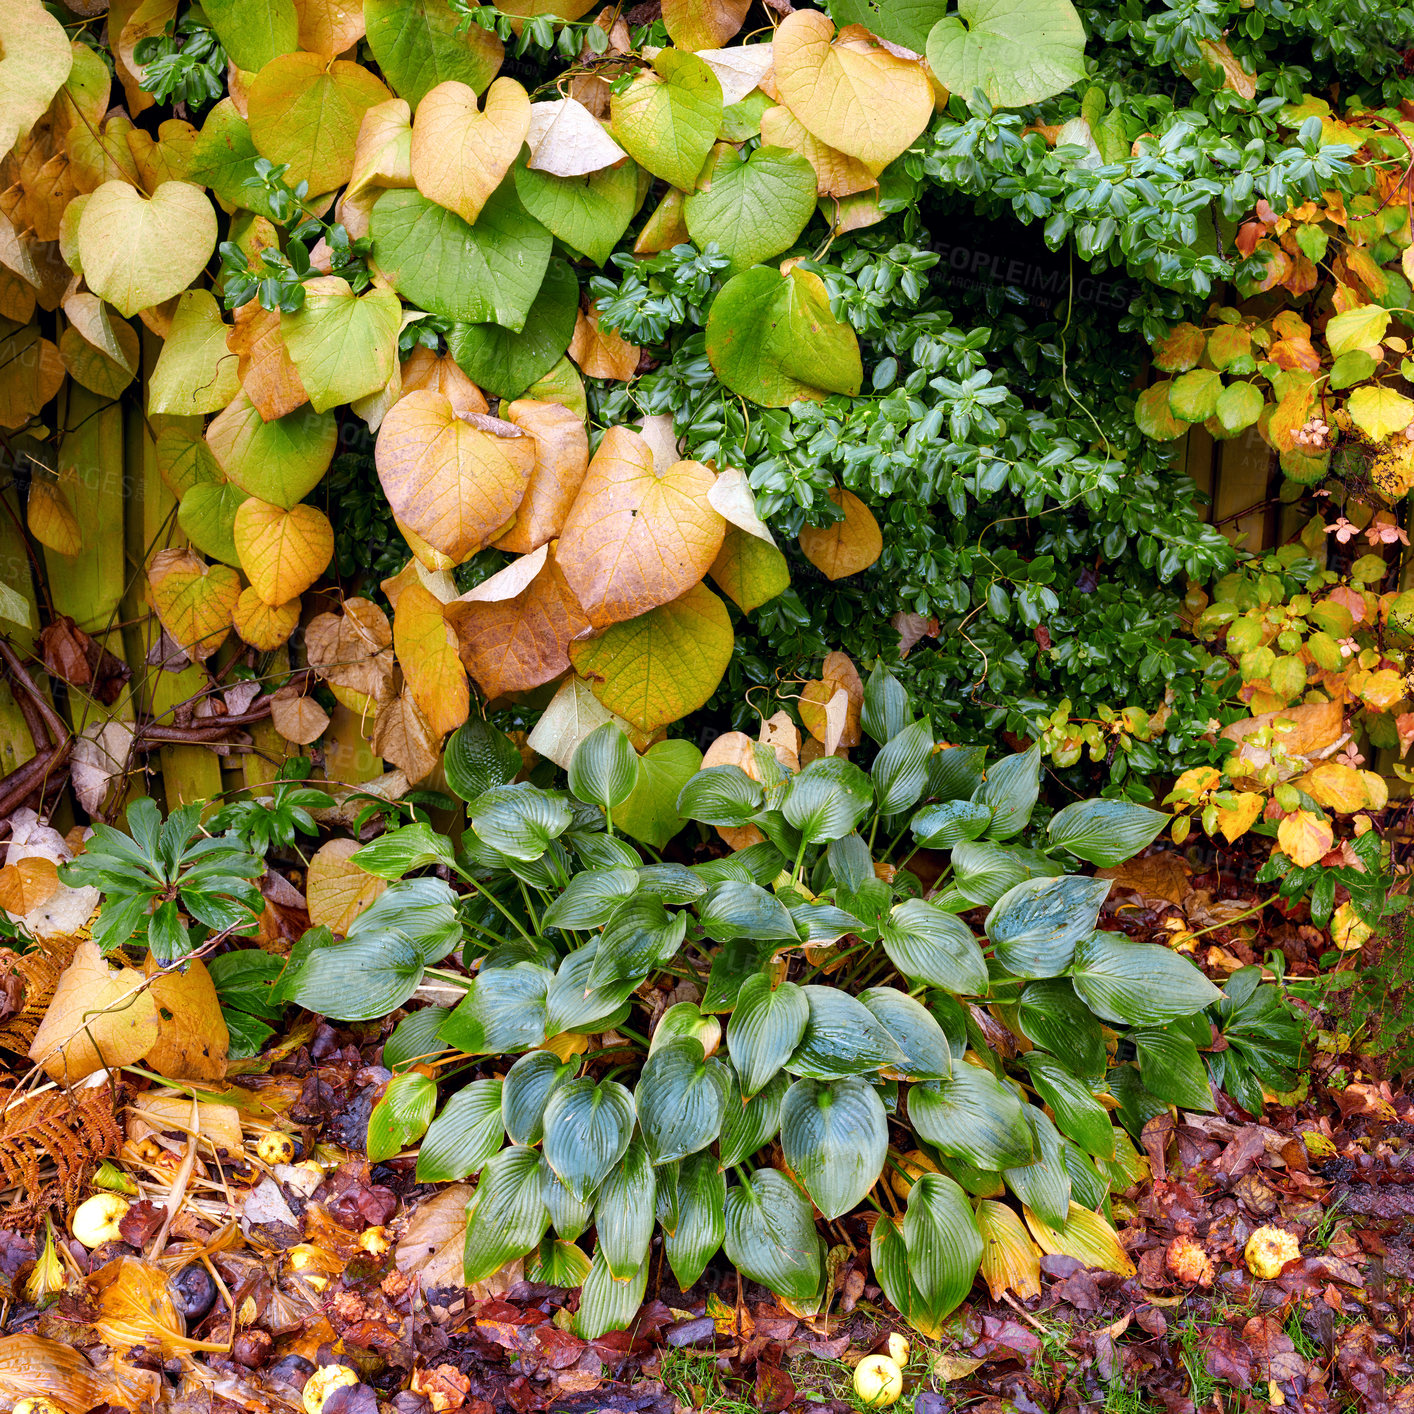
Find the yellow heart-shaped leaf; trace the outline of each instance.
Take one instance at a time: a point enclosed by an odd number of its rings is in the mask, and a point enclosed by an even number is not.
[[[1313,812],[1302,809],[1293,812],[1282,819],[1278,827],[1278,846],[1300,868],[1313,867],[1333,846],[1333,831],[1330,823]]]
[[[331,57],[350,49],[365,35],[365,24],[362,0],[294,0],[298,21],[298,45],[301,50]]]
[[[35,477],[31,482],[27,504],[27,522],[30,531],[41,544],[61,555],[72,558],[78,555],[83,547],[82,532],[66,493],[61,485]]]
[[[311,924],[328,927],[337,935],[345,935],[360,913],[377,899],[387,887],[387,881],[370,874],[349,860],[360,847],[358,840],[337,838],[327,841],[311,857],[306,877],[306,898]]]
[[[65,366],[58,347],[40,334],[39,325],[29,324],[0,337],[0,428],[20,429],[57,393],[64,380]]]
[[[873,564],[882,552],[882,533],[871,511],[852,492],[832,487],[828,496],[844,513],[843,518],[826,527],[803,527],[799,537],[800,547],[806,558],[830,580],[837,580],[857,573]]]
[[[78,244],[86,282],[91,290],[127,317],[179,295],[202,273],[215,247],[217,230],[216,213],[203,188],[179,181],[164,182],[150,198],[122,181],[107,181],[89,196],[79,223]]]
[[[849,26],[836,37],[832,21],[819,10],[798,10],[784,18],[773,38],[775,84],[780,98],[807,130],[823,143],[859,160],[876,174],[904,152],[927,127],[934,113],[933,88],[920,61],[894,56],[860,26]]]
[[[875,188],[877,177],[864,162],[826,144],[812,134],[783,103],[764,111],[761,120],[761,136],[763,144],[779,146],[803,155],[817,174],[817,195],[841,198]]]
[[[271,652],[287,641],[298,624],[301,605],[298,597],[275,607],[266,603],[252,587],[242,591],[234,610],[233,625],[237,634],[243,642],[261,651]]]
[[[430,391],[439,393],[446,397],[457,414],[488,414],[489,406],[484,395],[449,355],[438,355],[420,344],[401,366],[401,382],[404,395],[416,391]]]
[[[203,662],[219,648],[232,627],[235,606],[242,590],[238,571],[222,564],[210,565],[189,548],[169,548],[157,552],[148,566],[148,583],[152,604],[164,629],[193,662]]]
[[[420,583],[410,583],[399,592],[394,614],[394,650],[405,676],[406,684],[435,735],[440,736],[455,729],[468,717],[470,698],[466,674],[458,654],[456,635],[447,623],[442,602]]]
[[[412,130],[411,157],[413,177],[421,193],[472,224],[517,157],[530,129],[531,103],[525,89],[512,78],[496,78],[486,92],[484,110],[478,107],[476,92],[464,83],[446,80],[429,91],[418,106]]]
[[[334,544],[332,527],[327,517],[315,507],[301,503],[287,510],[252,496],[241,504],[235,515],[233,536],[242,567],[252,587],[263,602],[272,607],[287,605],[315,583],[332,559]]]
[[[496,542],[496,549],[525,555],[558,536],[583,482],[588,466],[588,439],[584,421],[573,411],[558,403],[526,398],[513,402],[502,409],[504,417],[534,438],[536,451],[534,470],[511,530]]]
[[[225,408],[240,389],[239,359],[231,357],[227,342],[231,329],[223,322],[217,301],[209,290],[195,288],[180,295],[168,334],[148,384],[148,414],[191,415],[213,413]]]
[[[565,521],[556,556],[570,586],[596,628],[619,623],[679,597],[706,574],[721,547],[727,522],[707,501],[716,475],[701,463],[679,460],[659,476],[649,442],[628,428],[610,428],[591,462],[579,493]]]
[[[11,0],[0,13],[0,154],[6,154],[21,136],[40,120],[69,75],[74,61],[69,40],[63,26],[36,0]]]
[[[740,30],[750,6],[750,0],[662,0],[662,19],[672,41],[678,48],[692,51],[717,49]]]
[[[375,456],[379,478],[397,519],[432,547],[459,563],[494,540],[515,514],[529,482],[535,460],[535,441],[510,423],[477,414],[458,414],[449,399],[440,392],[419,391],[406,394],[385,416],[376,441]]]

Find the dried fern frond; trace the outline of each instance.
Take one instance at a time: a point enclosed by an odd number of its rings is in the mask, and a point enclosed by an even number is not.
[[[116,1155],[122,1144],[123,1132],[115,1116],[114,1095],[106,1084],[70,1092],[54,1089],[12,1099],[14,1091],[0,1088],[0,1181],[5,1189],[18,1188],[18,1199],[0,1210],[0,1220],[11,1223],[35,1218],[56,1198],[68,1205],[75,1203],[91,1166],[103,1158]]]
[[[72,957],[72,947],[66,957],[63,950],[38,950],[21,954],[9,949],[0,949],[0,983],[11,977],[19,978],[23,991],[23,1001],[19,1010],[0,1020],[0,1047],[23,1055],[27,1054],[43,1017],[54,994],[58,979]]]

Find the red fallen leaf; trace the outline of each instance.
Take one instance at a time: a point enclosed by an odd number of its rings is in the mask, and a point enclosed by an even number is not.
[[[86,691],[105,706],[112,706],[131,677],[131,671],[127,665],[77,626],[74,620],[65,616],[60,616],[40,633],[39,641],[46,672]]]
[[[764,1414],[777,1414],[788,1407],[796,1399],[796,1387],[790,1376],[777,1366],[758,1361],[756,1369],[755,1394],[757,1408]]]
[[[1041,652],[1048,652],[1053,648],[1052,639],[1048,627],[1044,625],[1038,625],[1033,630],[1033,636]]]
[[[1210,1375],[1219,1380],[1224,1380],[1245,1389],[1251,1384],[1252,1364],[1247,1348],[1227,1327],[1219,1327],[1209,1332],[1204,1344],[1205,1368]]]
[[[119,1230],[123,1241],[136,1248],[142,1249],[161,1226],[167,1215],[165,1207],[144,1199],[131,1205],[119,1224]]]
[[[575,1364],[582,1356],[586,1347],[585,1342],[548,1322],[535,1329],[533,1339],[543,1353],[547,1367],[553,1370],[565,1369]]]
[[[440,1364],[434,1369],[420,1368],[414,1371],[410,1387],[412,1391],[427,1398],[438,1411],[451,1411],[463,1409],[470,1390],[470,1379],[450,1364]]]

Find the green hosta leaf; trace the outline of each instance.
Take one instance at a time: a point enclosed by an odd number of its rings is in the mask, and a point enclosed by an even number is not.
[[[1062,866],[1036,851],[998,845],[988,840],[964,841],[953,847],[954,886],[970,905],[991,907],[1009,889],[1026,878],[1058,876],[1064,872]]]
[[[761,841],[725,857],[690,866],[697,877],[710,885],[730,881],[754,882],[763,885],[771,883],[786,866],[786,861],[777,848],[768,841]]]
[[[779,1129],[782,1103],[790,1082],[784,1074],[778,1072],[760,1092],[749,1098],[743,1095],[739,1077],[734,1077],[732,1089],[729,1095],[718,1147],[721,1166],[727,1168],[753,1155],[774,1137]]]
[[[726,1182],[716,1157],[706,1150],[682,1160],[676,1182],[676,1217],[672,1229],[666,1233],[664,1245],[668,1260],[681,1290],[686,1291],[700,1279],[708,1262],[721,1246],[725,1233]],[[659,1170],[659,1184],[663,1183],[669,1170]]]
[[[523,762],[518,750],[508,736],[481,719],[473,718],[454,731],[448,739],[443,754],[443,770],[449,787],[465,802],[473,802],[496,787],[510,784],[522,768]]]
[[[930,719],[926,717],[909,725],[889,739],[875,758],[871,768],[877,808],[880,814],[890,815],[903,811],[917,802],[927,784],[928,766],[934,745]]]
[[[743,938],[758,940],[784,939],[793,944],[799,942],[799,934],[788,910],[778,897],[754,883],[729,881],[716,885],[697,907],[698,919],[709,937],[722,944]]]
[[[1038,742],[1027,751],[1003,758],[988,768],[985,780],[974,796],[976,802],[989,807],[994,814],[987,835],[994,840],[1003,840],[1018,834],[1029,821],[1039,793],[1040,773],[1040,747]]]
[[[638,70],[630,84],[610,97],[612,135],[639,165],[685,193],[694,190],[699,173],[713,145],[721,121],[723,104],[721,84],[709,66],[694,54],[667,47],[657,53],[650,69]]]
[[[951,800],[924,807],[914,815],[910,828],[920,847],[939,850],[952,849],[961,842],[977,840],[985,833],[992,820],[992,811],[988,806],[967,800]]]
[[[482,389],[505,400],[519,398],[560,360],[572,340],[578,310],[579,282],[565,260],[551,259],[539,290],[520,328],[513,330],[492,322],[456,323],[447,336],[448,349],[458,366]]]
[[[913,1085],[908,1094],[908,1113],[917,1133],[944,1153],[961,1158],[978,1168],[997,1171],[1033,1161],[1034,1153],[1032,1134],[1023,1115],[1023,1104],[1014,1091],[1001,1083],[990,1071],[965,1063],[954,1066],[950,1079]]]
[[[906,688],[880,663],[876,664],[865,683],[861,715],[861,724],[864,731],[881,747],[907,727],[909,713],[909,698]]]
[[[605,721],[580,742],[572,756],[568,772],[570,790],[579,800],[598,806],[607,812],[628,799],[638,781],[638,758],[622,729],[614,721]]]
[[[486,1280],[509,1261],[536,1248],[549,1225],[549,1215],[541,1196],[539,1157],[533,1149],[515,1146],[501,1150],[486,1162],[466,1211],[468,1216],[464,1252],[464,1281],[469,1285]]]
[[[721,1040],[721,1024],[714,1015],[705,1014],[693,1002],[682,1002],[670,1006],[663,1014],[653,1031],[648,1053],[650,1057],[658,1050],[675,1039],[688,1038],[698,1041],[707,1055],[714,1053]]]
[[[816,174],[805,157],[780,147],[761,146],[745,161],[732,144],[717,143],[699,177],[697,190],[684,199],[684,216],[693,242],[701,249],[714,242],[731,262],[725,273],[729,276],[780,255],[794,244],[814,214],[816,205]]]
[[[721,1061],[705,1056],[700,1041],[685,1037],[673,1040],[649,1057],[644,1066],[634,1095],[641,1131],[655,1164],[667,1163],[703,1149],[718,1137],[732,1088],[730,1072]]]
[[[1079,1075],[1098,1079],[1104,1075],[1107,1057],[1103,1034],[1093,1015],[1067,979],[1036,981],[1024,989],[1018,1011],[1019,1024],[1023,1035],[1036,1046],[1052,1053]]]
[[[643,865],[637,870],[640,892],[657,896],[666,904],[680,905],[694,902],[706,895],[710,887],[689,867],[673,862]]]
[[[656,743],[639,759],[636,784],[627,799],[613,811],[611,817],[614,827],[654,849],[660,850],[686,825],[676,808],[676,802],[683,787],[700,769],[703,754],[691,743],[677,738]],[[675,899],[670,901],[683,902],[687,899]]]
[[[436,1110],[437,1088],[434,1081],[419,1072],[406,1072],[392,1077],[383,1095],[373,1107],[368,1120],[366,1149],[371,1162],[381,1162],[397,1154],[426,1131]]]
[[[1049,879],[1029,879],[1012,886],[990,910],[985,925],[997,962],[1015,976],[1034,978],[1057,976],[1070,965],[1076,944],[1095,929],[1100,909],[1110,890],[1110,881],[1078,876]]]
[[[727,1045],[734,1065],[741,1078],[742,1092],[748,1097],[759,1092],[787,1061],[800,1042],[810,1015],[809,1002],[800,986],[787,982],[773,988],[768,973],[750,975],[742,986],[728,1026]]]
[[[434,831],[425,823],[419,822],[388,831],[350,856],[350,862],[371,875],[388,880],[398,880],[413,870],[437,864],[451,864],[455,856],[450,841]]]
[[[427,1131],[420,1148],[415,1173],[418,1182],[442,1182],[460,1180],[479,1171],[500,1148],[506,1131],[502,1116],[502,1080],[484,1079],[472,1082],[450,1097]]]
[[[634,1095],[612,1079],[596,1083],[586,1075],[555,1089],[545,1109],[543,1152],[552,1169],[574,1197],[586,1202],[599,1188],[606,1175],[622,1157],[629,1144],[635,1121]]]
[[[440,1028],[440,1038],[449,1045],[470,1055],[495,1055],[524,1050],[540,1044],[546,1037],[547,991],[552,981],[552,973],[537,964],[526,962],[506,968],[481,969],[467,993]]]
[[[541,1195],[552,1224],[558,1236],[568,1242],[573,1242],[589,1227],[594,1211],[593,1198],[583,1202],[572,1195],[542,1156],[540,1163]]]
[[[462,941],[462,925],[457,910],[457,895],[445,881],[431,876],[396,881],[361,913],[349,927],[347,938],[355,940],[373,931],[402,933],[416,946],[427,964],[437,963]]]
[[[1132,1031],[1131,1038],[1135,1045],[1138,1066],[1145,1088],[1160,1099],[1189,1110],[1211,1112],[1215,1108],[1208,1074],[1197,1048],[1192,1040],[1176,1033],[1176,1029]]]
[[[578,1068],[577,1057],[563,1062],[552,1052],[537,1050],[522,1055],[510,1068],[502,1083],[501,1106],[504,1129],[514,1144],[535,1145],[542,1140],[545,1108],[554,1092],[573,1079]]]
[[[818,844],[844,837],[852,832],[868,810],[873,799],[873,786],[868,776],[854,764],[833,756],[816,759],[792,780],[781,809],[787,822],[799,829],[806,844]]]
[[[857,395],[863,378],[857,338],[853,330],[831,314],[827,289],[819,277],[796,266],[783,276],[772,267],[758,266],[736,275],[723,286],[710,308],[706,328],[706,347],[710,363],[720,380],[733,392],[765,407],[785,407],[798,400],[822,400],[829,392]]]
[[[571,830],[565,837],[567,843],[571,844],[586,868],[605,869],[625,867],[637,869],[643,862],[638,851],[626,841],[598,832]]]
[[[958,746],[945,749],[935,754],[930,760],[927,796],[942,801],[973,799],[982,785],[984,776],[984,749],[980,746]]]
[[[843,889],[856,892],[869,881],[875,878],[871,854],[863,839],[856,832],[829,843],[826,856],[832,879]]]
[[[639,878],[636,870],[625,867],[587,870],[573,876],[562,893],[554,899],[541,918],[545,927],[579,930],[596,928],[606,924],[639,888]]]
[[[594,1340],[610,1331],[625,1329],[637,1314],[643,1302],[646,1291],[649,1264],[646,1258],[636,1273],[622,1281],[614,1279],[602,1250],[597,1252],[580,1292],[580,1301],[574,1324],[575,1332],[582,1340]]]
[[[567,1289],[573,1289],[582,1285],[591,1272],[591,1259],[581,1248],[569,1241],[552,1239],[543,1237],[537,1252],[525,1262],[525,1277],[527,1281]]]
[[[589,974],[589,987],[598,988],[626,981],[639,982],[656,966],[667,964],[677,953],[686,934],[687,916],[683,911],[669,915],[658,896],[640,894],[623,905],[606,926],[599,941],[596,958]]]
[[[595,964],[599,943],[595,940],[569,954],[561,963],[550,986],[546,1001],[547,1035],[555,1035],[561,1032],[589,1030],[614,1016],[631,995],[637,983],[631,979],[596,988],[589,987],[589,976]]]
[[[1102,1158],[1113,1159],[1115,1150],[1114,1131],[1108,1114],[1087,1085],[1059,1061],[1040,1051],[1033,1050],[1024,1057],[1034,1089],[1050,1107],[1063,1134],[1074,1140],[1088,1152]]]
[[[1076,947],[1072,979],[1076,992],[1100,1018],[1136,1025],[1160,1025],[1201,1010],[1218,1000],[1222,994],[1190,961],[1167,948],[1155,944],[1135,943],[1114,934],[1097,932]]]
[[[381,932],[314,949],[287,971],[283,984],[287,999],[315,1013],[340,1020],[369,1020],[385,1016],[407,1001],[422,980],[424,961],[416,946],[400,934]]]
[[[1077,802],[1059,811],[1048,824],[1047,830],[1051,843],[1097,866],[1108,867],[1121,863],[1139,853],[1161,833],[1172,817],[1166,813],[1125,801],[1104,799],[1091,799]]]
[[[789,910],[802,940],[810,944],[831,943],[850,933],[858,932],[864,928],[862,920],[836,906],[818,903],[808,903],[792,906]]]
[[[784,1158],[825,1218],[837,1218],[858,1205],[880,1177],[888,1145],[888,1126],[883,1104],[874,1088],[859,1078],[849,1077],[829,1084],[802,1078],[789,1088],[782,1106],[781,1139]]]
[[[473,228],[459,216],[410,189],[386,190],[374,205],[370,225],[376,262],[395,289],[414,305],[448,319],[473,323],[494,322],[518,331],[526,321],[548,267],[553,242],[549,232],[525,212],[515,195],[513,184],[503,184],[484,206]]]
[[[886,1297],[899,1313],[912,1322],[913,1318],[914,1291],[909,1271],[907,1248],[903,1237],[901,1220],[882,1213],[872,1228],[870,1259],[873,1272]]]
[[[1068,1141],[1062,1141],[1062,1157],[1070,1177],[1073,1201],[1093,1211],[1100,1211],[1110,1193],[1109,1181],[1101,1175],[1095,1163],[1087,1153],[1077,1145]]]
[[[573,821],[573,814],[563,801],[526,783],[493,788],[471,805],[469,812],[470,823],[477,837],[489,846],[515,859],[529,861],[539,859],[551,841],[564,833]]]
[[[940,19],[929,32],[926,49],[929,66],[939,83],[969,99],[980,88],[995,107],[1021,108],[1063,92],[1086,77],[1084,63],[1085,32],[1076,10],[1065,0],[959,0],[958,15]]]
[[[631,161],[621,161],[617,166],[607,167],[583,176],[560,176],[532,169],[519,162],[513,172],[518,196],[528,212],[573,252],[601,266],[606,262],[634,216],[638,203],[639,168]]]
[[[786,1063],[786,1069],[796,1075],[825,1080],[842,1078],[896,1065],[903,1057],[898,1045],[861,1002],[837,988],[807,984],[801,988],[809,1005],[809,1016],[799,1044]]]
[[[748,1277],[795,1304],[802,1305],[814,1300],[822,1280],[821,1243],[815,1229],[811,1203],[792,1182],[777,1170],[767,1168],[755,1171],[747,1184],[733,1187],[726,1192],[724,1249],[729,1260]]]
[[[761,786],[736,765],[721,765],[700,770],[682,787],[677,800],[677,812],[685,818],[717,826],[745,826],[765,803]]]
[[[1034,1137],[1036,1157],[1030,1164],[1004,1170],[1003,1177],[1011,1191],[1050,1226],[1061,1226],[1066,1221],[1071,1197],[1071,1181],[1062,1155],[1062,1141],[1053,1124],[1040,1110],[1028,1105],[1022,1111]]]
[[[656,1182],[653,1166],[642,1140],[631,1142],[622,1160],[603,1182],[596,1204],[598,1249],[615,1279],[624,1280],[635,1275],[647,1256],[655,1220],[655,1200]]]
[[[911,899],[895,905],[883,923],[881,935],[885,951],[904,976],[962,995],[985,995],[989,985],[985,958],[969,927],[954,915],[921,899]]]
[[[981,1263],[984,1245],[970,1201],[957,1185],[941,1174],[924,1173],[910,1190],[902,1228],[912,1286],[912,1317],[932,1329],[966,1298]]]
[[[859,995],[859,1000],[889,1033],[898,1045],[904,1057],[889,1068],[909,1080],[942,1079],[951,1074],[951,1049],[943,1029],[932,1015],[921,1003],[898,988],[882,986],[869,989]]]
[[[714,950],[707,983],[701,1005],[703,1010],[716,1013],[732,1011],[738,1001],[740,990],[747,979],[762,969],[770,959],[774,950],[772,944],[759,942],[751,938],[740,938],[721,945]]]

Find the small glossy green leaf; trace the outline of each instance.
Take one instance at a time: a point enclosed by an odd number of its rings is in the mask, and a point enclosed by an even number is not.
[[[778,897],[754,883],[728,881],[715,886],[696,907],[698,919],[709,937],[720,943],[727,943],[740,938],[764,939],[783,939],[792,944],[799,942],[799,935],[788,910]]]
[[[685,818],[717,826],[739,827],[748,823],[765,801],[761,786],[736,765],[720,765],[701,770],[684,785],[677,798],[677,812]]]
[[[1192,1040],[1180,1034],[1175,1029],[1144,1029],[1130,1032],[1135,1047],[1138,1066],[1145,1088],[1162,1100],[1183,1108],[1200,1112],[1212,1112],[1215,1108],[1208,1074],[1197,1048]]]
[[[600,988],[627,981],[640,982],[651,969],[669,962],[677,953],[685,936],[688,915],[681,911],[669,914],[657,895],[639,893],[619,908],[604,929],[588,979],[590,988]]]
[[[537,860],[543,855],[551,840],[563,834],[573,822],[573,814],[564,801],[527,783],[492,788],[469,807],[469,821],[477,837],[494,849],[519,860]]]
[[[954,886],[970,905],[989,907],[997,902],[1007,890],[1024,879],[1060,876],[1064,871],[1062,866],[1036,851],[999,845],[989,840],[964,841],[953,847]]]
[[[869,777],[853,763],[832,756],[818,758],[792,780],[781,808],[786,820],[798,829],[807,844],[824,843],[850,834],[868,810],[873,799],[873,785]]]
[[[594,1340],[610,1331],[625,1329],[641,1307],[646,1291],[649,1264],[646,1258],[636,1273],[623,1281],[615,1279],[601,1249],[594,1257],[589,1274],[580,1290],[580,1301],[574,1323],[575,1333],[583,1340]]]
[[[419,950],[401,934],[380,932],[311,950],[298,965],[293,964],[284,981],[285,995],[293,1002],[317,1014],[341,1020],[369,1020],[386,1016],[409,998],[422,980],[424,963]]]
[[[594,1198],[582,1201],[571,1194],[542,1155],[540,1163],[541,1195],[552,1224],[559,1237],[572,1243],[589,1227],[594,1211]]]
[[[878,662],[865,682],[861,715],[861,724],[864,731],[881,747],[906,728],[908,722],[909,698],[906,690],[896,677]]]
[[[1054,1125],[1041,1110],[1029,1105],[1022,1110],[1033,1136],[1036,1157],[1031,1164],[1005,1169],[1003,1175],[1007,1185],[1020,1201],[1041,1217],[1050,1226],[1062,1226],[1070,1209],[1071,1187],[1069,1171],[1064,1162],[1061,1139]]]
[[[605,869],[591,869],[574,875],[562,893],[556,897],[542,915],[544,927],[583,930],[601,927],[611,919],[639,887],[638,872],[631,868],[620,867]]]
[[[961,842],[979,839],[992,821],[992,810],[987,806],[967,800],[951,800],[924,807],[913,816],[910,828],[920,847],[940,850],[953,848]]]
[[[980,746],[957,746],[942,750],[934,755],[930,762],[927,796],[935,801],[971,800],[982,785],[984,776],[984,748]]]
[[[450,1008],[430,1006],[420,1009],[403,1018],[396,1026],[383,1047],[382,1064],[394,1073],[417,1063],[445,1053],[448,1048],[439,1035],[439,1028],[450,1012]]]
[[[1052,1053],[1078,1075],[1098,1080],[1104,1074],[1106,1063],[1106,1046],[1099,1024],[1067,979],[1036,981],[1025,988],[1017,1011],[1022,1034],[1036,1046]]]
[[[543,1238],[535,1254],[525,1261],[525,1280],[569,1290],[581,1286],[591,1272],[591,1260],[583,1250],[572,1242],[561,1239],[552,1239],[548,1235]]]
[[[1083,1081],[1059,1061],[1041,1051],[1033,1050],[1023,1058],[1029,1071],[1033,1087],[1054,1113],[1061,1132],[1092,1154],[1107,1159],[1114,1158],[1114,1132],[1108,1113]]]

